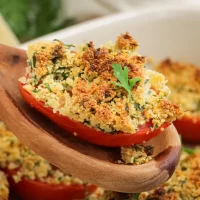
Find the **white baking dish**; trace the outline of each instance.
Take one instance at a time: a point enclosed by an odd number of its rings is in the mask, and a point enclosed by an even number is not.
[[[199,4],[192,5],[166,6],[161,8],[149,9],[148,8],[132,12],[118,14],[94,20],[65,29],[38,39],[39,40],[44,39],[46,40],[59,39],[68,44],[72,43],[77,44],[87,41],[94,41],[97,45],[102,44],[110,40],[115,40],[116,36],[127,31],[131,33],[135,39],[139,41],[140,46],[139,53],[143,55],[150,56],[159,59],[170,57],[177,60],[185,61],[200,64],[200,8]],[[20,47],[25,48],[27,44],[25,44]]]

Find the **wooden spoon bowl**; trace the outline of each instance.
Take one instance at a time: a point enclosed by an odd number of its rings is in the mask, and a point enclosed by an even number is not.
[[[170,125],[163,133],[147,142],[155,147],[153,155],[155,159],[145,164],[138,166],[118,164],[115,164],[115,160],[120,155],[118,149],[99,147],[82,141],[75,137],[68,135],[42,115],[27,105],[20,95],[17,82],[19,77],[25,75],[26,59],[27,59],[25,51],[1,45],[0,46],[0,118],[13,133],[27,146],[59,168],[64,172],[80,178],[84,180],[110,190],[122,192],[131,192],[133,193],[150,190],[158,186],[166,181],[172,175],[179,160],[181,149],[180,139],[176,130],[173,125]]]

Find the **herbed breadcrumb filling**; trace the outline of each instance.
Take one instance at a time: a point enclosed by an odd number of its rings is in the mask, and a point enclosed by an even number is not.
[[[182,108],[185,112],[185,115],[192,116],[200,116],[200,80],[199,75],[200,77],[200,71],[199,67],[191,64],[178,62],[173,61],[169,59],[167,59],[160,62],[157,67],[156,65],[156,70],[163,74],[166,78],[168,81],[167,85],[168,85],[171,91],[171,95],[169,97],[172,101],[182,106]]]
[[[143,144],[137,144],[132,146],[126,147],[121,147],[121,160],[118,160],[117,163],[120,164],[131,164],[138,165],[146,163],[152,160],[154,158],[152,158],[154,147],[153,147],[150,145],[146,145],[146,146]]]
[[[26,75],[19,80],[24,84],[24,89],[28,91],[36,99],[45,103],[45,106],[53,108],[53,112],[57,112],[74,120],[103,131],[112,133],[121,131],[127,133],[134,133],[138,131],[139,126],[151,121],[153,122],[152,130],[157,128],[165,122],[172,122],[183,114],[179,107],[166,98],[171,92],[166,85],[166,81],[163,75],[157,72],[150,70],[145,67],[145,57],[138,55],[135,51],[138,44],[127,32],[119,36],[114,44],[110,42],[98,48],[91,42],[81,45],[76,51],[71,49],[73,45],[66,45],[57,39],[51,42],[39,42],[28,47],[28,65]],[[122,71],[127,69],[128,73],[127,90],[120,85],[119,79],[116,78],[113,68],[113,64],[119,64]],[[132,79],[139,80],[133,84]],[[119,73],[119,76],[123,75]]]

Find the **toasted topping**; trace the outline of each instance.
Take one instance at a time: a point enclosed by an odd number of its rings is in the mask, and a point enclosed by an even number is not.
[[[167,59],[163,61],[155,68],[164,75],[168,81],[168,85],[172,92],[169,98],[175,103],[182,106],[183,110],[186,111],[186,115],[192,116],[191,115],[199,116],[200,114],[200,69],[196,66],[191,64],[176,62],[169,59]]]
[[[137,41],[134,40],[128,32],[124,34],[123,33],[120,37],[119,35],[116,42],[116,47],[119,49],[131,49],[135,50],[136,49],[138,45]]]
[[[151,120],[154,126],[158,127],[165,122],[172,122],[183,114],[180,108],[167,99],[170,92],[166,85],[166,81],[163,75],[145,68],[145,57],[139,55],[134,51],[138,43],[127,33],[118,37],[115,44],[110,43],[96,49],[92,41],[80,47],[77,51],[73,51],[67,46],[60,41],[37,43],[29,46],[28,53],[29,58],[26,79],[20,79],[24,85],[24,89],[28,91],[39,101],[44,101],[46,106],[52,107],[54,112],[57,112],[72,119],[87,125],[106,132],[116,132],[121,131],[127,133],[133,133],[137,132],[139,126]]]
[[[143,164],[148,162],[153,159],[152,158],[151,156],[153,153],[153,147],[151,146],[145,146],[141,144],[137,145],[133,145],[132,147],[121,147],[121,154],[122,160],[123,160],[125,164],[133,164],[138,165]]]

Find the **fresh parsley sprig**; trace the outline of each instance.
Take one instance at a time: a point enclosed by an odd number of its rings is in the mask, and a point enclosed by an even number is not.
[[[182,151],[188,153],[190,155],[194,154],[195,153],[195,149],[194,148],[190,148],[183,145],[182,140],[182,136],[180,135],[179,134],[180,138],[180,139],[182,147]]]
[[[183,145],[182,146],[182,151],[183,151],[189,154],[190,155],[194,154],[195,153],[195,149],[190,148]]]
[[[136,77],[131,79],[128,79],[128,68],[126,65],[123,70],[122,67],[120,64],[112,64],[112,65],[114,72],[114,76],[120,81],[118,82],[117,82],[112,83],[116,85],[117,86],[122,87],[128,92],[129,102],[131,99],[131,93],[132,89],[136,83],[141,81],[141,78],[140,77]]]

